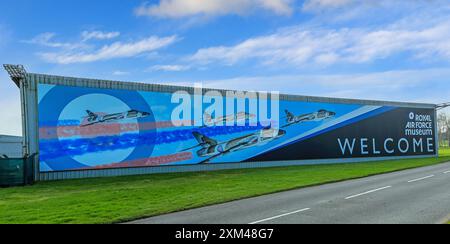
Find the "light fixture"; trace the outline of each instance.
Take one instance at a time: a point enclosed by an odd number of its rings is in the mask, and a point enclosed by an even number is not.
[[[18,65],[4,64],[3,66],[17,86],[20,87],[20,82],[25,79],[25,77],[27,73],[23,65]]]

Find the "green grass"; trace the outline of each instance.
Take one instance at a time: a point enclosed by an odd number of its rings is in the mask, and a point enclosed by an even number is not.
[[[442,149],[440,158],[415,159],[354,164],[346,164],[284,167],[275,168],[231,170],[225,171],[141,176],[106,178],[39,183],[34,186],[0,189],[0,223],[114,223],[219,203],[286,190],[362,177],[405,169],[437,164],[450,160],[450,149]]]

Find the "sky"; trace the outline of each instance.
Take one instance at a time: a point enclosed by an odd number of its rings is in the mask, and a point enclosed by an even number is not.
[[[450,102],[450,2],[438,0],[196,0],[107,0],[92,1],[82,0],[5,0],[0,2],[0,63],[23,64],[29,72],[102,79],[183,85],[191,85],[200,81],[205,87],[241,90],[274,91],[290,94],[365,99],[437,103]],[[0,134],[21,135],[19,91],[4,71],[0,71]]]

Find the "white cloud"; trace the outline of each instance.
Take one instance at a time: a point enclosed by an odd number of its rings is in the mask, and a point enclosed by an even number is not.
[[[201,49],[187,59],[201,64],[220,63],[227,65],[233,65],[246,60],[253,60],[265,65],[278,64],[289,64],[298,66],[314,64],[327,65],[338,63],[364,63],[386,58],[401,53],[410,53],[413,58],[427,58],[432,56],[435,60],[439,59],[450,60],[450,21],[434,23],[416,29],[400,24],[395,23],[387,26],[378,27],[374,29],[368,28],[343,28],[339,29],[298,26],[282,29],[270,35],[255,37],[244,41],[233,46],[219,46]]]
[[[48,33],[43,33],[38,35],[32,39],[30,40],[22,41],[23,43],[34,44],[49,47],[56,48],[75,49],[84,46],[83,44],[79,43],[74,43],[60,42],[54,41],[54,37],[57,35],[55,33],[47,32]]]
[[[304,2],[303,9],[304,11],[313,12],[320,11],[328,9],[333,9],[349,5],[359,1],[353,0],[307,0]],[[361,1],[359,2],[363,2],[365,1]]]
[[[87,45],[82,43],[94,39],[99,40],[103,40],[112,39],[120,36],[120,32],[113,32],[91,31],[83,31],[81,34],[82,40],[77,43],[62,42],[54,41],[56,34],[51,32],[42,33],[33,38],[34,39],[22,41],[23,43],[34,44],[54,48],[77,49],[75,48],[87,47]]]
[[[218,89],[266,91],[278,91],[284,94],[349,98],[356,99],[389,100],[411,102],[440,103],[446,102],[450,94],[448,88],[448,80],[441,77],[450,77],[450,68],[437,68],[435,69],[411,70],[395,70],[383,72],[345,74],[304,75],[267,76],[253,77],[239,77],[230,79],[218,80],[211,80],[203,82],[204,87]],[[185,86],[192,86],[194,82],[198,81],[190,82],[176,82],[171,84]]]
[[[130,74],[130,73],[125,71],[121,71],[117,70],[118,71],[114,71],[113,74],[113,75],[117,76],[121,76]]]
[[[292,7],[292,0],[261,0],[262,8],[268,10],[272,11],[277,14],[280,15],[290,15],[294,11]]]
[[[185,71],[190,69],[190,67],[189,66],[181,65],[157,65],[150,67],[149,71],[159,71],[174,72]]]
[[[177,36],[164,37],[160,38],[160,37],[153,36],[136,42],[121,43],[123,42],[116,42],[109,45],[106,45],[97,50],[91,51],[78,50],[72,51],[54,52],[40,53],[39,55],[47,62],[63,64],[80,63],[86,63],[90,62],[120,58],[125,58],[134,57],[139,55],[157,50],[170,45],[177,41]]]
[[[120,36],[120,32],[111,32],[93,31],[83,31],[81,35],[84,42],[92,39],[101,40],[106,40],[115,38],[119,36]]]
[[[321,24],[326,24],[347,23],[353,26],[370,25],[372,26],[404,18],[406,16],[421,18],[428,18],[435,19],[441,16],[447,16],[448,14],[443,12],[450,10],[450,6],[447,0],[366,0],[306,0],[302,7],[302,11],[306,13],[311,13],[315,15],[314,22]]]
[[[138,16],[149,16],[163,18],[181,18],[199,15],[214,16],[218,16],[230,14],[240,15],[244,15],[252,11],[259,10],[264,10],[272,12],[278,15],[290,15],[293,10],[292,5],[293,0],[160,0],[159,4],[150,5],[145,4],[135,9],[135,14]]]

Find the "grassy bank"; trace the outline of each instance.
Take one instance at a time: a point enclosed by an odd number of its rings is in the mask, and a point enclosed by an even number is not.
[[[166,213],[270,193],[291,189],[361,177],[410,168],[432,165],[444,162],[450,161],[450,149],[443,149],[439,158],[417,159],[351,164],[281,167],[277,168],[230,170],[226,171],[123,177],[40,183],[30,187],[18,188],[0,189],[0,223],[113,223]]]

